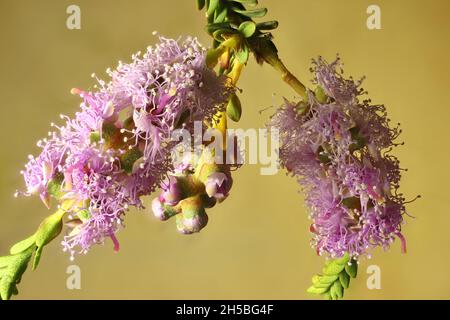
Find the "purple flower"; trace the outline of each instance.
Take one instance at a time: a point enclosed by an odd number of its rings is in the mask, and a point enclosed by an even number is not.
[[[131,63],[127,64],[120,62],[116,70],[107,70],[111,82],[98,79],[97,91],[89,92],[74,88],[71,93],[78,94],[83,100],[74,118],[60,116],[65,122],[62,126],[52,125],[56,130],[37,144],[43,149],[38,157],[31,156],[23,172],[27,189],[25,195],[38,194],[48,207],[51,196],[59,201],[75,200],[73,208],[69,211],[72,230],[63,240],[64,249],[73,254],[78,251],[84,253],[94,244],[103,243],[105,238],[111,238],[116,250],[120,247],[115,234],[123,224],[124,215],[130,206],[142,208],[141,197],[152,193],[172,169],[170,153],[173,144],[170,140],[171,132],[177,128],[193,129],[193,122],[197,120],[209,122],[218,111],[223,110],[232,89],[224,76],[218,76],[205,66],[205,49],[192,37],[182,41],[160,38],[160,43],[153,47],[149,47],[145,53],[133,55]],[[173,185],[176,181],[169,178],[171,182],[164,195],[173,205],[180,197]]]
[[[280,163],[297,178],[306,195],[306,200],[312,221],[311,230],[314,235],[312,242],[318,253],[338,257],[347,252],[354,257],[368,253],[369,249],[379,245],[387,249],[395,238],[399,237],[405,250],[405,240],[400,232],[405,210],[405,200],[402,194],[398,192],[401,170],[397,159],[388,152],[397,144],[393,141],[400,135],[400,129],[390,127],[384,106],[370,104],[370,100],[359,100],[364,93],[360,86],[361,82],[344,78],[341,71],[337,71],[341,66],[339,59],[329,65],[322,57],[314,62],[315,83],[319,88],[318,94],[309,93],[309,102],[292,103],[287,100],[271,119],[270,125],[278,128],[281,134]],[[320,89],[327,94],[321,96]]]

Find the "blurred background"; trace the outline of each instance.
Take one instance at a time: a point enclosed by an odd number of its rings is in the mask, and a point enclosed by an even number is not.
[[[369,92],[374,103],[385,103],[393,123],[401,122],[403,130],[401,139],[407,143],[394,151],[408,170],[404,175],[401,189],[410,199],[421,193],[422,198],[408,206],[411,215],[403,229],[408,243],[408,254],[401,254],[399,241],[389,251],[375,250],[372,260],[361,261],[358,277],[346,294],[347,299],[450,299],[450,236],[449,158],[450,110],[446,96],[450,82],[449,38],[450,30],[450,1],[326,0],[260,0],[260,4],[269,8],[268,19],[279,19],[280,25],[274,34],[282,59],[299,78],[309,84],[310,59],[320,54],[331,61],[338,52],[344,61],[346,74],[367,77],[364,86]],[[121,245],[120,253],[114,253],[110,242],[93,248],[88,255],[78,257],[72,262],[56,240],[45,248],[41,264],[35,272],[27,271],[20,286],[19,299],[316,299],[306,293],[312,275],[320,271],[324,262],[309,246],[309,220],[295,181],[281,172],[274,176],[260,176],[258,165],[246,165],[234,175],[234,186],[228,200],[209,211],[210,223],[200,234],[185,236],[178,234],[173,221],[158,222],[149,211],[131,211],[127,216],[125,229],[118,234]],[[207,46],[211,42],[204,30],[205,14],[197,11],[195,1],[117,0],[1,0],[0,5],[0,90],[1,94],[0,223],[0,254],[6,254],[10,245],[32,233],[48,212],[37,198],[13,199],[13,192],[25,186],[19,174],[30,153],[37,154],[36,141],[46,135],[51,121],[57,121],[60,113],[74,115],[81,100],[69,93],[71,87],[90,88],[94,83],[90,76],[94,72],[103,77],[106,67],[115,67],[118,60],[129,61],[132,53],[142,50],[156,41],[151,31],[157,30],[163,36],[195,35]],[[245,90],[241,96],[244,110],[239,126],[243,128],[261,128],[274,109],[259,114],[259,110],[281,103],[283,97],[293,98],[294,94],[270,67],[260,67],[251,59],[238,85]],[[381,7],[382,30],[367,30],[367,8],[372,3]],[[68,30],[66,9],[71,3],[81,7],[81,30]],[[68,290],[66,268],[74,263],[81,268],[81,290]],[[381,290],[369,290],[366,285],[368,266],[374,264],[381,268]]]

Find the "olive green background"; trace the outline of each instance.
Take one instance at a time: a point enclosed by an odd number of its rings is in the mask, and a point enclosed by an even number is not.
[[[408,171],[404,176],[401,189],[410,199],[419,194],[424,197],[408,206],[411,215],[403,229],[408,242],[408,254],[402,255],[397,241],[388,253],[376,249],[373,260],[361,262],[359,275],[345,295],[351,299],[450,299],[449,203],[449,155],[450,111],[447,97],[450,80],[449,40],[450,28],[450,2],[446,0],[421,1],[395,0],[344,0],[260,0],[269,10],[269,18],[280,20],[280,28],[273,33],[281,56],[290,69],[306,82],[310,81],[310,59],[320,54],[331,60],[338,52],[346,64],[346,73],[357,77],[366,74],[365,86],[375,103],[385,103],[393,122],[401,122],[404,132],[401,139],[407,143],[394,151]],[[174,221],[158,222],[148,210],[128,213],[125,229],[118,234],[122,250],[114,254],[111,242],[93,248],[87,256],[78,257],[74,263],[80,266],[82,274],[82,290],[66,290],[66,269],[71,263],[57,241],[46,247],[41,264],[35,272],[27,271],[19,287],[21,299],[107,299],[210,299],[307,299],[316,298],[305,293],[313,274],[320,271],[323,261],[309,246],[309,220],[295,181],[281,172],[275,176],[260,176],[258,165],[246,165],[234,175],[234,186],[228,200],[209,211],[210,223],[200,234],[185,236],[176,233]],[[68,93],[72,87],[90,88],[94,83],[90,76],[92,72],[102,75],[108,66],[115,66],[118,60],[129,61],[131,54],[155,42],[152,31],[157,30],[164,36],[195,35],[205,44],[211,42],[204,31],[204,13],[197,12],[194,0],[155,1],[151,0],[116,1],[108,0],[0,0],[0,75],[1,109],[0,208],[0,252],[5,255],[10,245],[33,232],[41,219],[49,213],[37,198],[13,199],[13,192],[24,185],[19,174],[29,153],[37,153],[36,141],[46,135],[50,121],[57,121],[60,113],[73,115],[81,101]],[[295,95],[269,66],[259,67],[252,60],[245,69],[240,83],[244,112],[239,126],[246,128],[261,128],[274,109],[259,114],[259,110],[281,102],[283,95],[290,98]],[[366,7],[373,3],[380,5],[382,12],[382,30],[369,31],[366,27]],[[82,30],[67,30],[66,25],[66,8],[70,3],[81,6]],[[368,290],[366,269],[371,263],[381,267],[381,290]]]

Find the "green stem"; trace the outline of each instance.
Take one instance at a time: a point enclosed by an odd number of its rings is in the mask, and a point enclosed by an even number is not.
[[[267,61],[273,68],[281,74],[282,80],[286,83],[297,93],[301,96],[304,101],[308,101],[308,96],[306,87],[290,72],[277,55],[275,58],[270,57]]]

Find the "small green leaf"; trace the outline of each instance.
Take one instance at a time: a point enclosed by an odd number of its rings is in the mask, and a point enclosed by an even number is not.
[[[336,290],[333,285],[329,290],[328,293],[330,297],[330,300],[338,300],[339,298],[337,294]]]
[[[322,294],[328,291],[328,288],[318,288],[314,286],[312,286],[307,289],[308,294],[309,293],[316,294]]]
[[[248,38],[252,36],[255,33],[256,29],[256,24],[252,21],[245,21],[240,24],[238,29],[241,34],[246,38]]]
[[[49,181],[47,185],[47,190],[49,194],[55,198],[60,198],[63,194],[64,193],[62,189],[62,182],[55,179],[53,179]]]
[[[138,148],[132,148],[124,153],[120,158],[121,165],[123,170],[128,174],[132,173],[133,168],[133,164],[140,158],[144,155],[143,154]]]
[[[226,111],[226,112],[228,116],[232,121],[237,122],[240,120],[242,113],[242,108],[240,100],[236,94],[233,94],[230,99],[227,106]]]
[[[314,286],[318,285],[320,282],[321,276],[320,276],[316,274],[316,276],[315,274],[312,278],[312,282]]]
[[[82,210],[81,210],[77,212],[77,216],[79,217],[81,221],[85,222],[91,218],[91,214],[89,210],[85,209],[84,209]]]
[[[357,263],[356,261],[352,259],[350,265],[345,265],[345,270],[348,275],[353,278],[355,278],[357,275]]]
[[[35,245],[35,234],[33,234],[33,235],[19,242],[12,246],[10,250],[10,254],[13,255],[17,254],[27,249],[33,245]],[[0,266],[1,268],[1,264]]]
[[[55,214],[51,215],[43,220],[38,229],[35,236],[36,238],[36,244],[38,247],[42,247],[49,243],[52,240],[59,235],[62,229],[62,218],[65,211],[58,210]]]
[[[320,283],[316,286],[329,286],[339,278],[337,277],[339,276],[335,275],[330,276],[324,275],[320,277]]]
[[[98,143],[100,141],[101,137],[99,132],[97,131],[95,131],[90,134],[90,142],[93,143]]]
[[[202,10],[204,8],[205,4],[205,0],[197,0],[197,4],[198,10]]]
[[[267,13],[267,8],[258,8],[260,9],[246,10],[234,9],[235,12],[247,17],[252,18],[257,18],[264,17]]]
[[[117,127],[112,123],[108,122],[103,122],[102,127],[102,136],[105,141],[109,143],[110,142],[112,141],[115,136],[116,134],[117,136],[118,131]]]
[[[206,26],[206,30],[209,34],[213,34],[216,31],[222,29],[232,30],[229,23],[227,22],[223,22],[219,23],[213,23],[209,24]]]
[[[218,9],[215,13],[214,23],[222,23],[224,22],[226,18],[228,13],[228,9],[227,7],[223,7],[220,11]]]
[[[344,265],[342,265],[333,260],[324,267],[323,272],[326,275],[337,275],[344,269]]]
[[[342,299],[344,294],[343,288],[340,282],[341,281],[335,281],[333,285],[330,290],[330,293],[333,297],[334,294],[337,298]]]
[[[209,2],[207,10],[207,15],[208,17],[212,16],[214,12],[218,7],[220,3],[220,1],[218,0],[209,0]]]
[[[225,37],[224,39],[223,35],[229,35],[234,33],[235,35],[236,31],[234,29],[228,28],[222,28],[224,29],[219,29],[215,31],[214,31],[212,35],[214,39],[220,42],[224,41]]]
[[[343,288],[347,289],[349,287],[350,277],[345,271],[339,274],[339,279]]]
[[[326,94],[324,90],[321,86],[317,86],[315,89],[315,96],[318,102],[323,104],[327,102],[328,100],[328,96]]]
[[[0,298],[3,300],[9,300],[12,295],[17,293],[17,289],[16,284],[19,283],[23,274],[27,268],[34,248],[30,247],[29,249],[24,251],[19,254],[9,256],[9,263],[0,280]]]
[[[249,51],[248,46],[244,44],[244,45],[241,46],[240,50],[236,53],[236,57],[239,61],[242,64],[246,64],[248,60],[249,56]]]
[[[213,68],[217,65],[219,57],[219,51],[216,49],[209,49],[206,53],[205,63],[209,68]]]
[[[258,31],[259,30],[272,30],[277,28],[278,26],[278,21],[267,21],[266,22],[258,23],[256,26]]]
[[[323,298],[326,300],[332,300],[332,298],[330,294],[330,292],[326,292],[323,294]]]

